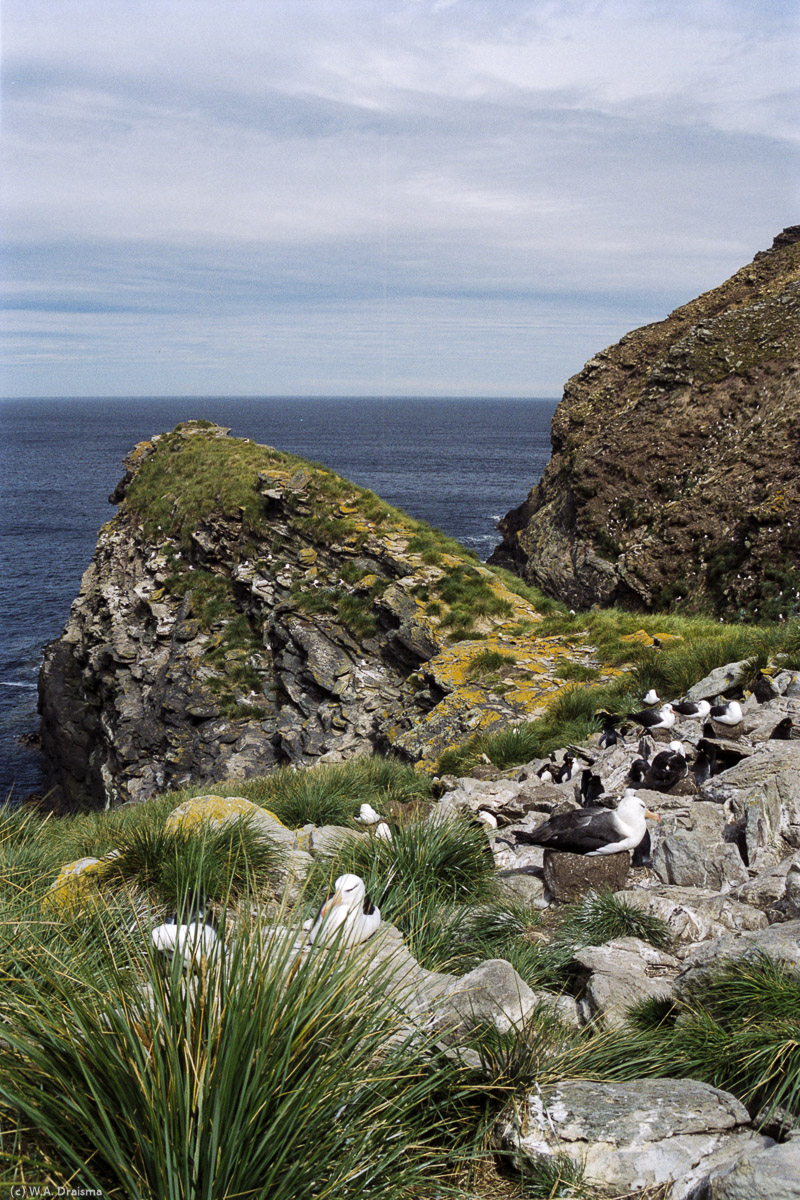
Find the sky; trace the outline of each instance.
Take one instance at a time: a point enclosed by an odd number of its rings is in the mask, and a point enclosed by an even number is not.
[[[793,0],[217,0],[2,0],[2,396],[252,395],[408,395],[555,396],[588,358],[632,328],[655,320],[731,275],[787,225],[798,223],[800,23]]]

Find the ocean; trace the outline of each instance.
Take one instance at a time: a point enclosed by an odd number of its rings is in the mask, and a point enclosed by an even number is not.
[[[122,459],[136,443],[189,418],[206,418],[230,428],[232,433],[320,462],[411,514],[443,530],[486,559],[499,540],[495,524],[504,513],[521,502],[539,478],[550,455],[549,427],[557,401],[553,399],[309,398],[232,398],[20,399],[0,401],[0,571],[0,798],[19,798],[44,786],[39,756],[19,743],[20,736],[37,730],[36,683],[43,646],[60,635],[94,549],[98,529],[114,513],[106,498],[123,474]]]

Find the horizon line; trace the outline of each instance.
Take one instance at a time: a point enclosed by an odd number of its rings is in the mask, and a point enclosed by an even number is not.
[[[509,395],[454,393],[449,394],[421,393],[399,393],[390,395],[374,393],[344,393],[340,394],[275,392],[271,393],[235,393],[229,394],[211,393],[207,394],[185,393],[154,394],[148,393],[126,394],[91,393],[63,395],[54,394],[40,395],[0,395],[0,403],[12,401],[51,401],[114,400],[126,401],[147,400],[221,401],[242,400],[378,400],[387,401],[408,399],[429,400],[485,400],[489,401],[506,400],[529,402],[548,402],[560,400],[560,396],[520,394]]]

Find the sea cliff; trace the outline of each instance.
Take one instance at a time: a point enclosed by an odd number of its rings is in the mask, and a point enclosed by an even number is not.
[[[184,784],[264,774],[284,764],[309,765],[381,750],[424,765],[477,732],[536,716],[563,684],[559,664],[585,660],[589,650],[572,651],[565,640],[530,637],[540,619],[533,593],[502,572],[484,567],[458,544],[382,502],[378,497],[319,466],[244,439],[208,422],[188,422],[135,447],[125,461],[126,474],[110,498],[120,508],[102,530],[62,637],[46,649],[40,680],[41,737],[56,789],[67,807],[112,806]]]
[[[613,604],[643,610],[680,606],[730,617],[776,620],[797,612],[800,595],[800,305],[800,226],[794,226],[723,284],[678,309],[665,320],[633,331],[591,359],[567,384],[552,423],[552,457],[541,480],[521,506],[509,512],[499,524],[504,539],[491,558],[577,608]]]

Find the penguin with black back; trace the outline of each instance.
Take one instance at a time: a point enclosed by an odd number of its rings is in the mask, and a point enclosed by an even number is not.
[[[778,722],[770,734],[768,740],[790,740],[792,736],[793,723],[791,717],[787,716]]]
[[[760,671],[753,687],[753,693],[758,703],[763,704],[775,698],[778,694],[771,681]]]
[[[603,795],[604,787],[601,777],[595,774],[589,766],[581,772],[579,799],[582,807],[588,807],[594,805],[597,800]]]

